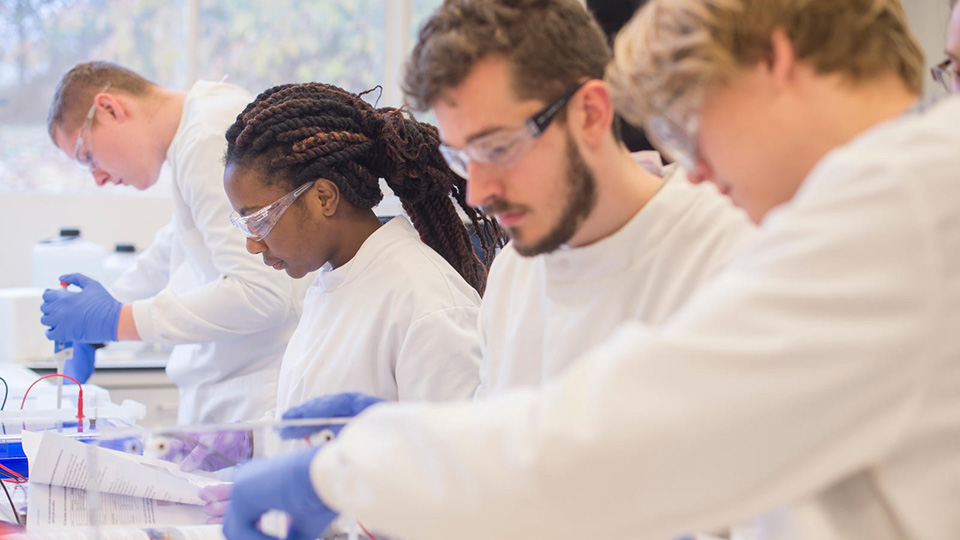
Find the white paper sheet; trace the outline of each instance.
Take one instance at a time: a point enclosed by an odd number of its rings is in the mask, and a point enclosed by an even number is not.
[[[198,505],[204,504],[197,494],[201,487],[222,482],[213,477],[194,473],[184,473],[173,463],[85,444],[53,432],[46,431],[41,434],[28,432],[22,434],[24,451],[28,458],[30,469],[30,483],[84,489],[89,489],[88,463],[92,459],[96,460],[97,491],[106,493]]]
[[[220,525],[205,525],[201,526],[176,527],[160,529],[142,529],[132,528],[93,530],[46,531],[7,535],[3,540],[225,540]]]
[[[104,493],[97,493],[96,498],[100,528],[197,525],[205,524],[207,518],[202,507],[152,499]],[[90,494],[83,489],[33,484],[29,488],[27,528],[32,532],[91,526]]]

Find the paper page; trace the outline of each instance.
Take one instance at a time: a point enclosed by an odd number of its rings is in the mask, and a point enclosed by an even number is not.
[[[98,532],[94,530],[75,530],[55,532],[25,533],[10,534],[3,537],[3,540],[157,540],[150,537],[146,531],[138,529],[120,529],[112,531],[106,530]]]
[[[165,501],[105,493],[95,493],[96,501],[92,503],[89,492],[80,489],[31,483],[29,489],[27,526],[29,531],[34,532],[76,527],[90,527],[90,504],[95,505],[98,511],[100,528],[196,525],[204,524],[208,517],[201,506],[187,505]]]
[[[135,528],[113,529],[105,529],[98,532],[90,529],[83,530],[55,531],[21,533],[4,536],[4,540],[225,540],[220,525],[205,525],[201,526],[191,526],[160,529],[139,529]]]
[[[176,464],[160,460],[86,444],[52,432],[48,431],[41,433],[23,432],[23,447],[29,463],[31,484],[45,484],[84,489],[89,487],[88,461],[93,457],[96,461],[97,485],[99,492],[199,505],[205,504],[197,495],[200,488],[209,485],[223,483],[214,477],[182,472]]]

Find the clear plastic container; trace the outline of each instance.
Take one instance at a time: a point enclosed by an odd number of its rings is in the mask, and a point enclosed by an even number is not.
[[[102,280],[104,259],[107,251],[101,245],[87,241],[81,237],[79,228],[61,228],[59,236],[42,240],[33,247],[32,274],[32,283],[33,287],[48,288],[56,287],[59,282],[59,276],[68,273],[82,273],[96,280]]]

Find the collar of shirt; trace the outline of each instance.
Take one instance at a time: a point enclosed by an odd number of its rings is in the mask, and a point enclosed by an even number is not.
[[[365,240],[355,255],[348,262],[336,269],[331,268],[328,264],[320,269],[313,286],[317,288],[322,292],[329,292],[352,281],[355,277],[361,275],[377,258],[388,247],[407,237],[418,238],[418,233],[403,215],[394,218],[379,228]]]
[[[655,195],[622,227],[611,235],[589,245],[575,248],[563,248],[537,257],[548,282],[561,282],[590,281],[606,277],[626,269],[643,257],[652,256],[665,235],[673,225],[673,218],[680,217],[670,212],[664,212],[660,208],[674,206],[669,203],[684,186],[679,185],[686,180],[680,167],[669,167],[665,169],[664,183]]]

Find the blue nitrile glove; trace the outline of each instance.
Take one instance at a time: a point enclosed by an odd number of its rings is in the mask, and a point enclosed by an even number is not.
[[[215,471],[243,463],[252,457],[252,450],[250,432],[246,430],[220,430],[211,432],[195,433],[181,433],[169,442],[166,450],[160,458],[172,462],[179,462],[180,469],[185,472],[204,471]]]
[[[73,356],[65,362],[64,369],[64,374],[73,378],[81,384],[85,383],[90,377],[95,369],[95,353],[96,349],[91,345],[87,343],[75,342],[72,348]]]
[[[255,460],[237,470],[230,496],[231,500],[224,518],[223,532],[228,540],[273,540],[257,529],[259,518],[268,510],[279,510],[290,514],[290,527],[286,540],[312,540],[320,537],[338,514],[321,501],[311,481],[310,464],[320,447],[315,447],[264,460]]]
[[[349,393],[331,394],[316,398],[286,411],[282,416],[283,420],[298,419],[346,417],[353,417],[372,405],[386,400],[356,392]],[[281,437],[285,439],[303,438],[323,429],[328,429],[336,436],[344,425],[330,425],[324,426],[319,424],[315,426],[308,426],[286,427],[281,429]]]
[[[79,286],[83,291],[75,292],[48,289],[44,292],[41,310],[44,314],[41,319],[41,323],[51,328],[46,331],[46,336],[49,340],[98,343],[117,340],[117,330],[122,304],[112,297],[100,283],[82,274],[69,274],[60,277],[61,281]]]

